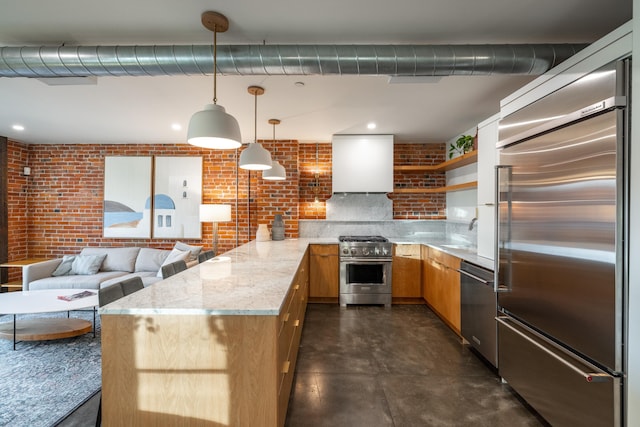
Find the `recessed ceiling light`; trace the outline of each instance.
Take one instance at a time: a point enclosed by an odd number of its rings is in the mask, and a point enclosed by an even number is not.
[[[376,123],[372,122],[371,122],[367,124],[367,128],[370,129],[375,129],[377,127]]]
[[[175,131],[179,131],[182,130],[182,126],[178,123],[175,123],[171,124],[171,129]]]
[[[305,83],[301,81],[298,81],[293,84],[297,87],[304,87],[305,85]]]
[[[17,124],[16,124],[12,126],[13,129],[17,131],[23,131],[25,129],[24,126]]]

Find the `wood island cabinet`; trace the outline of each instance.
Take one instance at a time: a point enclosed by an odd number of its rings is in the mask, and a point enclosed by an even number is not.
[[[339,297],[339,253],[337,244],[310,244],[310,272],[309,295],[310,301],[315,302],[337,302]]]
[[[431,247],[423,247],[422,267],[423,281],[422,279],[423,296],[428,305],[441,317],[443,321],[460,336],[460,276],[459,272],[460,264],[460,259]]]
[[[417,244],[393,244],[392,272],[392,296],[395,303],[419,302],[422,296],[421,287],[421,245]]]
[[[275,314],[252,314],[251,307],[244,313],[216,314],[200,308],[167,311],[162,308],[130,312],[118,307],[119,300],[107,306],[108,313],[102,312],[102,425],[175,426],[239,426],[284,427],[308,298],[309,256],[305,252],[288,287],[280,309]],[[203,297],[195,291],[207,286],[213,292],[213,283],[189,284],[202,278],[201,264],[182,273],[185,286],[192,295],[197,295],[200,304]],[[154,289],[146,288],[137,292],[152,295],[160,302],[163,294],[172,294],[174,287],[163,287],[161,281]],[[127,297],[134,302],[137,293]]]

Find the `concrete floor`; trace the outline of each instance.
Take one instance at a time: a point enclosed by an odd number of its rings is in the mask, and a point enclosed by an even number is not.
[[[515,396],[508,385],[502,384],[496,373],[460,342],[459,338],[424,305],[397,305],[389,309],[379,306],[351,306],[343,309],[336,305],[309,304],[307,311],[286,423],[287,427],[344,426],[354,427],[413,426],[472,426],[476,427],[523,426],[542,426],[547,425]],[[99,399],[99,395],[87,402],[59,425],[65,427],[94,426]]]

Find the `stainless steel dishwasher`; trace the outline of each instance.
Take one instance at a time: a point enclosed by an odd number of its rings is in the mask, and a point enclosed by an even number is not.
[[[461,332],[464,339],[497,369],[498,365],[497,348],[497,323],[495,319],[497,312],[497,296],[493,289],[494,276],[492,271],[462,260],[460,270],[461,276]]]

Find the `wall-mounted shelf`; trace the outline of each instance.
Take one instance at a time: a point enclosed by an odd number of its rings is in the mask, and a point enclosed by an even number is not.
[[[400,172],[443,172],[451,170],[477,162],[477,150],[475,150],[460,156],[436,165],[402,165],[394,166],[394,170]]]
[[[394,171],[401,172],[444,172],[472,164],[477,162],[477,150],[475,150],[455,158],[436,165],[400,165],[394,167]],[[394,189],[394,193],[415,194],[444,193],[468,189],[477,188],[477,181],[472,181],[459,184],[441,187],[427,188],[414,187],[408,188],[399,187]]]
[[[459,184],[442,187],[426,188],[418,188],[414,187],[410,188],[395,188],[394,193],[409,193],[413,194],[424,193],[422,194],[431,193],[441,193],[450,192],[468,189],[477,188],[477,181],[472,181]]]

